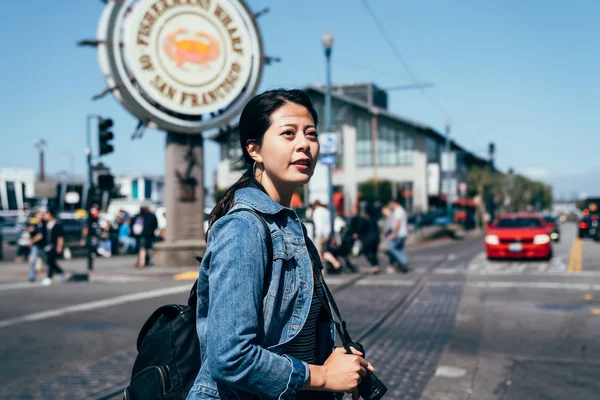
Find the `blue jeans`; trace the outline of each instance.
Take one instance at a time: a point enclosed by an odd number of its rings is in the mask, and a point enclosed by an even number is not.
[[[406,254],[404,250],[404,246],[406,238],[404,237],[397,237],[393,242],[391,249],[389,250],[389,254],[402,266],[406,266],[407,263]],[[398,268],[398,266],[395,267]]]
[[[123,236],[118,238],[119,242],[123,245],[123,251],[127,254],[131,254],[135,253],[136,249],[136,241],[134,238],[130,237]]]
[[[43,261],[44,259],[44,251],[38,247],[34,245],[32,246],[31,247],[30,259],[29,268],[29,279],[31,280],[35,280],[36,276],[35,266],[38,258],[42,258]]]

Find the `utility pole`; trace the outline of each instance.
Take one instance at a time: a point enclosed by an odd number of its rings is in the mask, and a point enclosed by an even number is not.
[[[446,170],[444,173],[444,177],[446,196],[446,208],[447,222],[448,224],[452,222],[452,213],[451,194],[451,190],[450,186],[452,181],[452,176],[451,155],[451,144],[450,139],[451,127],[450,122],[447,122],[445,126],[445,142],[446,164]]]
[[[491,190],[488,209],[489,209],[491,219],[493,222],[495,215],[495,207],[496,209],[495,200],[495,186],[494,181],[495,167],[494,163],[495,149],[495,142],[490,142],[488,147],[489,159],[490,176],[491,186]]]
[[[91,214],[92,198],[95,192],[93,180],[92,152],[91,143],[91,122],[93,118],[98,121],[102,118],[98,115],[89,114],[86,118],[87,144],[85,151],[88,171],[88,191],[86,208],[87,214],[87,233],[86,237],[87,263],[88,271],[93,271],[93,259],[92,255],[94,252],[92,248],[92,216]]]
[[[333,36],[327,31],[322,38],[322,42],[324,49],[326,60],[326,85],[325,108],[325,122],[327,133],[332,133],[332,117],[331,94],[331,57],[334,40]],[[333,189],[332,174],[333,166],[329,164],[328,169],[328,207],[330,214],[330,225],[331,233],[334,233],[334,219],[333,196]]]

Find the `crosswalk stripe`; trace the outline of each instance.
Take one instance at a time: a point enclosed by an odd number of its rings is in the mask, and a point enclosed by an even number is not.
[[[0,291],[15,290],[15,289],[28,288],[32,288],[38,286],[33,282],[15,282],[17,283],[13,283],[0,285]]]
[[[110,307],[126,303],[186,292],[189,292],[190,288],[188,284],[171,287],[120,296],[108,299],[89,302],[72,306],[69,306],[42,312],[28,314],[21,316],[0,321],[0,328],[4,328],[28,322],[38,321],[78,312]]]

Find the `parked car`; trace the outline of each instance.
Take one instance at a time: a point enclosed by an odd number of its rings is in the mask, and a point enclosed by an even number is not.
[[[515,213],[511,214],[505,214],[499,217],[496,222],[488,226],[488,232],[484,239],[486,248],[486,252],[488,259],[506,258],[537,258],[549,260],[553,254],[551,238],[543,218],[536,214],[526,213]]]
[[[3,241],[4,241],[11,245],[15,245],[20,237],[22,232],[25,227],[25,219],[19,217],[15,215],[5,216],[0,217],[0,222],[2,231]]]

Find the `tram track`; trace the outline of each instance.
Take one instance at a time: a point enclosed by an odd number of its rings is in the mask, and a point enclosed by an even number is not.
[[[360,342],[367,347],[371,346],[369,339],[373,337],[385,323],[391,319],[400,317],[411,305],[419,295],[430,280],[436,269],[451,261],[456,261],[468,254],[472,254],[474,250],[473,244],[469,244],[468,246],[457,253],[439,258],[426,267],[418,270],[425,270],[417,276],[413,281],[406,281],[408,287],[411,282],[410,287],[406,293],[390,299],[391,301],[385,309],[379,311],[375,311],[379,313],[375,320],[353,334],[353,324],[347,320],[349,322],[348,327],[354,340]],[[394,285],[387,285],[385,282],[380,286],[375,282],[373,286],[361,285],[360,282],[377,277],[386,276],[383,274],[379,275],[363,272],[356,275],[330,288],[337,301],[339,306],[343,309],[343,305],[338,299],[352,289],[360,289],[372,291],[376,287],[387,287],[391,289]],[[103,395],[95,398],[95,400],[114,400],[122,398],[123,391],[128,383],[122,383]],[[347,319],[348,313],[342,310],[342,315]],[[365,313],[372,315],[371,311]],[[404,276],[409,277],[410,273]],[[324,280],[327,282],[327,275]]]
[[[465,249],[456,254],[449,255],[432,263],[432,264],[425,268],[425,271],[414,280],[408,292],[392,300],[388,308],[382,311],[375,321],[365,327],[356,334],[352,335],[353,339],[364,344],[368,342],[369,338],[388,320],[394,316],[399,317],[408,308],[419,295],[434,273],[435,270],[450,261],[460,260],[460,258],[466,256],[470,257],[473,253],[474,249],[479,244],[471,244]],[[332,294],[339,295],[348,290],[357,286],[358,283],[366,278],[375,276],[369,273],[361,273],[359,276],[331,289]],[[352,325],[349,325],[349,329],[352,329]]]

